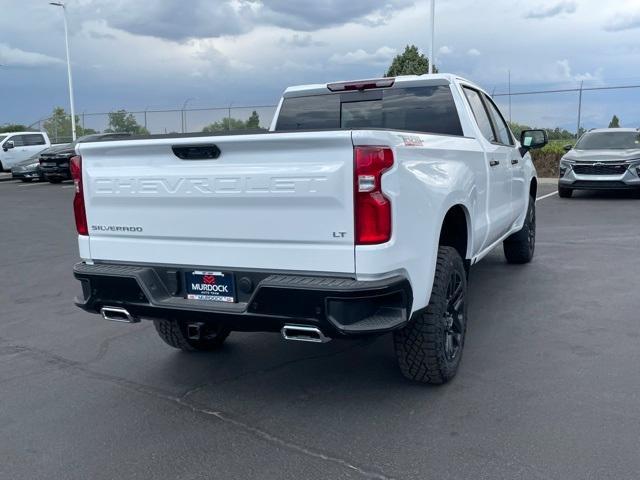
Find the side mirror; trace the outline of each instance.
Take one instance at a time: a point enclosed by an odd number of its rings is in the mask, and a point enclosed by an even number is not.
[[[573,149],[573,145],[572,144],[568,144],[563,146],[563,150],[566,152],[568,152]]]
[[[14,148],[14,142],[11,140],[7,141],[3,144],[3,149],[5,152],[10,149]]]
[[[548,142],[548,136],[546,130],[535,130],[523,130],[521,133],[521,137],[520,141],[521,145],[521,152],[523,155],[530,150],[544,147]]]

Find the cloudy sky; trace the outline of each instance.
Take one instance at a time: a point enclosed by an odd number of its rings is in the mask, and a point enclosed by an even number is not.
[[[188,97],[190,108],[230,105],[273,105],[286,85],[381,76],[393,57],[411,42],[428,52],[429,1],[421,0],[67,0],[77,113],[107,111],[122,108],[133,110],[179,108]],[[459,73],[479,83],[490,92],[505,93],[510,70],[513,91],[574,87],[583,81],[585,86],[640,84],[640,0],[491,0],[437,0],[436,62],[441,71]],[[0,21],[0,87],[2,102],[0,122],[30,123],[48,115],[56,104],[68,108],[62,12],[44,0],[2,0]],[[576,93],[513,97],[512,120],[543,126],[560,126],[576,129],[577,97]],[[617,113],[625,126],[640,126],[640,89],[615,92],[589,92],[584,95],[583,116],[586,127],[599,126]],[[500,104],[507,108],[506,98],[499,97]]]

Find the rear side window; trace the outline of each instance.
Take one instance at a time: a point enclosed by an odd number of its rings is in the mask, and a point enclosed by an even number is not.
[[[279,114],[276,130],[302,130],[325,129],[340,129],[340,95],[320,95],[304,97],[294,97],[285,99]]]
[[[474,116],[483,136],[488,140],[495,143],[497,140],[492,127],[491,121],[485,108],[479,93],[472,89],[464,88],[464,91],[473,112]]]
[[[22,135],[23,142],[25,146],[44,145],[45,141],[43,135],[39,134],[36,134],[32,135]]]
[[[377,128],[463,136],[462,129],[457,111],[449,86],[436,86],[400,88],[286,98],[283,103],[275,130],[357,129]]]

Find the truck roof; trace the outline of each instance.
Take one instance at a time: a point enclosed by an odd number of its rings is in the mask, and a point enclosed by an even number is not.
[[[4,132],[0,133],[0,135],[12,135],[31,134],[40,134],[47,135],[46,132],[38,131],[14,131],[10,132]]]
[[[453,83],[460,81],[471,84],[475,86],[472,82],[454,74],[446,73],[439,73],[435,74],[411,75],[391,77],[395,79],[393,87],[414,86],[440,85]],[[312,94],[330,94],[329,86],[333,84],[350,83],[357,83],[379,81],[386,80],[383,78],[378,79],[356,80],[352,80],[333,82],[322,84],[308,84],[288,87],[283,94],[283,97],[289,97],[304,96]]]
[[[628,128],[616,127],[614,128],[597,128],[591,129],[586,133],[595,133],[616,132],[626,132],[639,133],[640,129],[634,128]]]

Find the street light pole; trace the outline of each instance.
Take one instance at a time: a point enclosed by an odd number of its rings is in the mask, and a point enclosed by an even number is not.
[[[69,45],[67,16],[65,3],[60,2],[50,2],[50,5],[62,7],[63,13],[65,36],[65,41],[67,61],[68,79],[70,103],[72,132],[72,140],[75,141],[76,137],[75,109],[74,102],[73,87],[71,65]]]
[[[435,0],[431,0],[431,13],[430,17],[431,21],[431,40],[429,58],[429,74],[433,74],[434,70],[433,68],[434,60],[434,55],[435,33]]]

